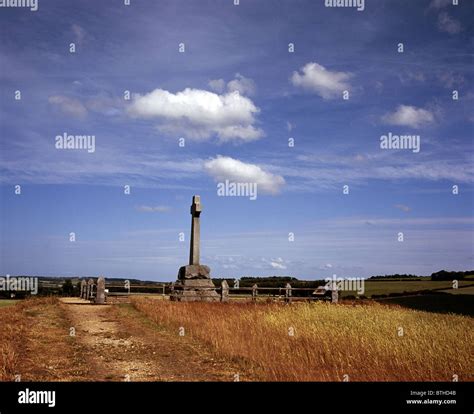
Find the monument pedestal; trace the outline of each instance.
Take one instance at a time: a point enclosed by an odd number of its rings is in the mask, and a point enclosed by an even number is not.
[[[211,302],[220,301],[220,295],[215,291],[215,286],[210,277],[210,267],[203,265],[188,265],[180,267],[178,274],[178,279],[175,283],[173,292],[171,295],[171,300],[176,301],[200,301]]]

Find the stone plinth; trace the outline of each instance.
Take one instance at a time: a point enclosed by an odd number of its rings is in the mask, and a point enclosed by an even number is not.
[[[178,301],[201,301],[212,302],[220,300],[220,295],[215,291],[215,286],[210,277],[210,270],[208,266],[202,265],[189,265],[180,267],[178,274],[178,279],[174,285],[174,289],[171,295],[171,300]]]

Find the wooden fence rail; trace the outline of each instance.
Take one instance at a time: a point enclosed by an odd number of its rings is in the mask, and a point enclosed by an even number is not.
[[[202,290],[206,290],[218,292],[222,302],[226,302],[249,297],[252,302],[257,302],[259,298],[264,299],[266,298],[287,303],[291,303],[295,301],[329,300],[334,303],[338,302],[338,290],[329,290],[324,287],[313,288],[299,287],[293,287],[288,282],[285,286],[279,287],[260,287],[256,284],[250,287],[229,286],[226,280],[223,280],[220,287],[199,288]],[[174,283],[163,283],[155,286],[123,284],[110,283],[106,285],[107,289],[107,296],[123,297],[144,294],[151,296],[161,296],[164,298],[173,294],[174,288]],[[92,299],[95,297],[94,284],[83,281],[84,290],[81,290],[81,296],[85,298]],[[301,296],[293,294],[301,292],[311,292],[309,295]],[[156,292],[139,292],[143,290],[150,290]],[[123,291],[111,291],[111,289],[120,289]],[[210,293],[209,297],[213,296]]]

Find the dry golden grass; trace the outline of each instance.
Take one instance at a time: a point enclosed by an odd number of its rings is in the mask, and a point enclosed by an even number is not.
[[[18,372],[17,368],[21,362],[21,355],[24,344],[25,333],[27,329],[26,319],[24,317],[25,301],[19,301],[18,304],[6,307],[0,309],[0,381],[14,381],[14,375]]]
[[[28,317],[39,307],[56,304],[56,299],[50,298],[30,298],[32,299],[20,300],[17,304],[0,308],[0,381],[14,381],[16,376],[22,372],[22,368],[31,362],[28,353],[28,348],[31,341],[30,337],[32,320]]]
[[[138,298],[133,298],[133,306],[159,325],[177,330],[184,326],[185,333],[207,344],[219,355],[239,361],[247,366],[252,366],[260,379],[267,381],[342,381],[347,374],[349,381],[451,381],[456,374],[460,381],[472,381],[474,369],[473,354],[473,319],[465,316],[437,314],[386,306],[375,303],[368,305],[332,305],[328,303],[300,303],[289,306],[273,304],[258,305],[248,304],[179,303]],[[403,328],[403,336],[399,336],[399,328]]]

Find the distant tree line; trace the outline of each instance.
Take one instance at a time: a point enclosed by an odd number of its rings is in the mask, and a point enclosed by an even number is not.
[[[474,270],[468,271],[450,271],[442,270],[431,274],[431,276],[420,276],[412,274],[402,274],[382,275],[372,276],[367,280],[391,280],[395,279],[410,280],[422,280],[425,278],[430,277],[434,281],[459,280],[463,279],[467,276],[474,275]]]
[[[431,280],[436,281],[457,280],[461,280],[470,275],[474,275],[474,270],[468,271],[449,271],[441,270],[431,275]]]
[[[417,280],[425,276],[419,276],[412,274],[393,274],[391,275],[380,275],[372,276],[367,280],[377,280],[396,279],[410,279]]]

